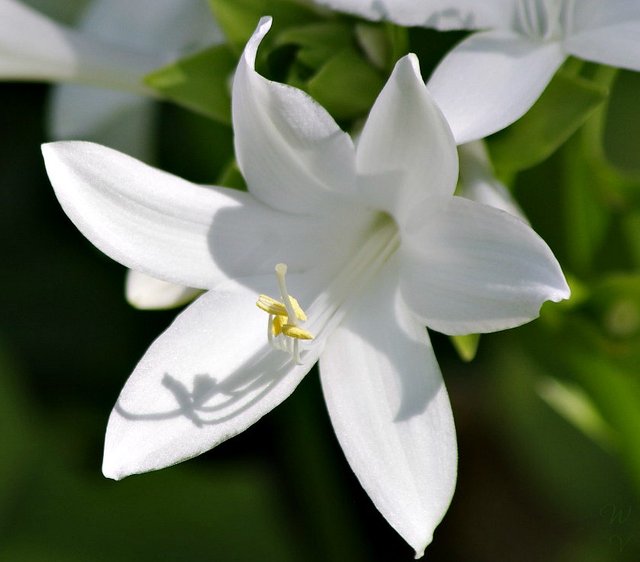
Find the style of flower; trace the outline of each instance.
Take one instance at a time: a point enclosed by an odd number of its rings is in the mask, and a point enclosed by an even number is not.
[[[186,52],[221,40],[220,34],[205,2],[196,0],[91,0],[75,29],[71,29],[15,0],[0,0],[0,80],[22,80],[66,83],[53,89],[50,107],[50,131],[53,138],[79,138],[101,142],[145,159],[150,158],[154,105],[151,98],[152,92],[144,87],[142,80],[146,74]]]
[[[629,0],[481,0],[319,0],[324,4],[375,19],[386,19],[405,25],[420,25],[442,29],[479,29],[449,52],[434,71],[427,86],[450,124],[458,144],[482,138],[511,124],[524,114],[536,101],[563,62],[570,56],[617,67],[640,71],[640,2]]]
[[[47,170],[63,208],[80,230],[101,250],[124,265],[166,281],[208,290],[186,309],[150,347],[126,383],[108,422],[103,471],[111,479],[166,467],[206,451],[247,428],[287,397],[318,360],[323,391],[336,435],[355,474],[381,513],[421,557],[451,500],[456,480],[456,440],[451,408],[425,325],[447,334],[486,332],[517,326],[536,317],[543,301],[567,299],[570,291],[550,248],[523,221],[501,211],[453,195],[459,168],[456,147],[448,125],[426,89],[414,54],[401,58],[373,107],[356,147],[322,107],[298,89],[267,80],[254,70],[256,51],[272,20],[264,17],[245,49],[235,74],[232,96],[236,156],[249,192],[213,186],[197,186],[107,148],[84,142],[52,143],[43,147]]]

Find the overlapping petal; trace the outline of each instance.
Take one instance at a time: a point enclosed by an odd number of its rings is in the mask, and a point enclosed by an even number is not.
[[[458,150],[460,161],[460,183],[457,194],[468,199],[506,211],[528,223],[528,220],[519,206],[506,187],[495,177],[484,141],[474,141],[460,146]]]
[[[523,115],[536,101],[566,57],[559,41],[542,42],[513,32],[495,30],[474,34],[455,47],[440,63],[427,83],[428,88],[450,125],[457,143],[461,144],[482,138],[507,126]]]
[[[431,542],[434,529],[446,512],[454,491],[456,476],[457,447],[451,409],[439,369],[425,328],[407,309],[398,294],[397,263],[393,260],[387,264],[383,273],[362,293],[344,321],[327,342],[320,364],[322,386],[334,429],[351,467],[376,506],[388,521],[421,556],[426,546]]]
[[[515,8],[515,2],[510,0],[379,0],[315,0],[320,4],[326,5],[334,9],[356,14],[372,20],[387,20],[405,26],[420,26],[442,30],[461,29],[480,29],[498,27],[506,27],[511,23]]]
[[[58,142],[42,146],[47,170],[63,209],[84,235],[102,251],[123,265],[163,280],[195,288],[210,288],[226,278],[271,272],[275,263],[286,260],[292,271],[301,271],[332,262],[334,253],[339,259],[353,248],[343,240],[358,242],[355,234],[365,221],[354,216],[352,221],[344,221],[348,208],[336,212],[329,217],[310,217],[281,213],[259,202],[249,193],[213,186],[199,186],[146,165],[117,151],[87,142]],[[332,248],[331,240],[339,250]]]
[[[180,306],[189,302],[199,295],[199,290],[163,281],[133,270],[128,270],[125,286],[125,292],[127,300],[131,305],[139,309],[148,310],[155,310],[172,308]]]
[[[233,87],[232,106],[236,157],[251,192],[262,201],[279,210],[313,215],[331,213],[346,195],[351,195],[355,188],[354,148],[350,137],[342,131],[328,113],[310,97],[299,89],[269,81],[254,71],[256,52],[260,42],[271,26],[271,18],[263,18],[254,34],[247,44],[236,71]]]
[[[375,102],[359,139],[357,148],[356,165],[362,186],[361,195],[364,203],[389,212],[401,223],[402,218],[416,203],[432,195],[449,196],[453,194],[458,174],[457,150],[448,125],[427,91],[420,73],[418,59],[413,55],[408,55],[397,62],[392,74]]]
[[[125,385],[109,420],[105,442],[103,473],[110,478],[119,479],[128,475],[166,467],[204,452],[247,428],[285,399],[313,365],[323,347],[317,344],[303,365],[294,364],[288,354],[271,348],[266,339],[267,316],[255,306],[257,292],[271,292],[274,284],[273,275],[226,283],[205,294],[178,316],[171,326],[150,347]],[[292,276],[289,281],[304,304],[307,297]],[[310,285],[301,281],[300,287]]]
[[[402,248],[403,259],[401,284],[404,298],[411,309],[431,328],[449,335],[488,332],[510,328],[527,322],[538,316],[542,303],[548,300],[556,302],[568,298],[569,289],[555,257],[544,241],[522,221],[505,212],[458,197],[454,197],[446,201],[431,201],[416,210],[412,224],[408,225]]]

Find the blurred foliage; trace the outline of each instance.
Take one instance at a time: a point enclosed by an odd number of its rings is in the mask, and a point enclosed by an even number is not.
[[[250,560],[409,560],[412,552],[379,515],[347,467],[327,419],[315,370],[287,402],[244,434],[185,465],[115,483],[103,479],[99,470],[103,432],[109,410],[126,376],[151,340],[172,320],[173,312],[144,313],[129,309],[122,298],[122,270],[80,237],[60,210],[44,174],[38,144],[43,141],[47,90],[39,85],[8,85],[0,87],[0,224],[3,249],[0,338],[0,422],[5,434],[0,466],[0,560],[15,562]],[[427,553],[429,561],[633,562],[640,557],[640,156],[639,74],[569,60],[528,115],[488,140],[496,169],[541,236],[550,244],[571,282],[573,297],[568,303],[545,305],[539,321],[505,333],[456,338],[452,347],[447,338],[434,334],[434,343],[450,393],[459,436],[460,470],[457,494]],[[146,81],[169,101],[161,106],[157,159],[161,167],[196,182],[245,186],[233,158],[229,89],[234,66],[245,42],[264,13],[275,16],[273,28],[258,52],[258,68],[268,78],[287,82],[308,91],[348,129],[361,123],[398,57],[416,51],[426,78],[444,53],[466,34],[403,28],[332,14],[295,0],[209,0],[230,46],[210,48],[151,73]],[[67,7],[50,4],[51,13],[71,22],[81,1]]]

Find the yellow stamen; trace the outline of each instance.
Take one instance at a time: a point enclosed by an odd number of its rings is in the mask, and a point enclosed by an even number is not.
[[[314,337],[311,333],[304,329],[290,324],[283,324],[281,328],[282,333],[289,337],[298,339],[309,340],[313,339]]]
[[[287,310],[284,304],[266,295],[260,294],[256,303],[256,306],[269,314],[277,316],[287,316]],[[289,296],[292,305],[297,319],[303,321],[307,321],[307,316],[295,298],[291,296]]]
[[[269,314],[268,339],[273,347],[289,352],[297,363],[301,363],[298,345],[298,340],[310,340],[315,337],[308,331],[298,326],[297,321],[306,321],[307,317],[297,300],[288,294],[285,279],[287,266],[281,263],[276,265],[275,269],[282,302],[263,294],[259,295],[256,306]],[[283,339],[279,335],[289,339]]]

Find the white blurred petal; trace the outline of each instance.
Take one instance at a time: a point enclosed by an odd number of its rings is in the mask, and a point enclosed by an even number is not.
[[[367,0],[315,0],[318,4],[326,5],[334,9],[351,13],[373,20],[385,20],[406,26],[419,26],[441,30],[462,29],[480,29],[498,27],[508,27],[512,22],[515,11],[515,2],[510,0]]]
[[[446,512],[455,488],[457,453],[455,430],[447,394],[426,330],[409,312],[399,296],[397,288],[397,264],[387,266],[381,276],[361,294],[353,309],[327,342],[320,364],[321,379],[325,398],[336,434],[351,466],[366,491],[385,518],[416,551],[420,557],[431,540],[434,529]]]
[[[482,138],[506,127],[525,114],[536,101],[566,57],[559,42],[554,41],[544,42],[506,31],[490,31],[475,34],[463,41],[442,60],[427,83],[427,87],[450,125],[457,143],[461,144]]]
[[[546,243],[525,223],[505,212],[458,197],[454,197],[446,201],[430,201],[415,210],[412,224],[408,225],[402,247],[403,257],[402,286],[404,298],[411,309],[431,328],[450,335],[491,332],[521,325],[538,316],[541,305],[548,300],[556,302],[568,298],[570,292],[560,266]]]
[[[81,30],[113,43],[149,52],[160,51],[166,62],[188,52],[191,52],[210,43],[220,43],[223,39],[219,28],[206,2],[199,0],[130,0],[92,0],[78,26]]]
[[[133,3],[128,0],[92,0],[78,25],[79,29],[88,36],[142,52],[147,52],[155,57],[158,52],[158,66],[180,55],[211,43],[221,42],[221,34],[205,2],[198,0],[137,0]],[[152,129],[154,124],[155,109],[150,98],[127,93],[84,86],[67,84],[59,86],[53,90],[50,105],[50,128],[53,138],[63,140],[80,138],[109,146],[146,161],[151,161],[154,137]]]
[[[130,269],[127,273],[125,288],[126,298],[129,303],[136,308],[146,310],[168,309],[180,306],[187,303],[200,294],[200,290],[163,281]]]
[[[0,78],[7,79],[55,81],[67,81],[138,92],[145,92],[141,79],[143,75],[158,65],[159,60],[155,54],[145,54],[102,41],[97,41],[63,26],[14,0],[0,0]]]
[[[72,84],[65,84],[56,87],[51,91],[49,118],[50,133],[53,138],[63,140],[81,139],[96,142],[122,151],[131,156],[147,161],[152,160],[154,137],[152,133],[156,112],[153,102],[149,98],[129,93]]]
[[[234,78],[232,103],[236,158],[252,194],[274,208],[289,212],[319,214],[331,212],[346,194],[350,194],[355,188],[354,148],[350,137],[340,129],[328,113],[304,92],[295,88],[266,80],[254,70],[256,52],[260,42],[271,26],[271,18],[263,18],[249,41],[241,58]]]
[[[448,125],[427,91],[420,73],[418,60],[413,54],[399,60],[393,72],[374,104],[358,141],[356,163],[359,177],[363,179],[361,191],[364,203],[389,212],[401,223],[403,216],[418,202],[432,195],[451,195],[454,191],[458,173],[457,151]]]
[[[564,43],[566,51],[580,58],[608,65],[640,71],[640,3],[636,0],[582,0],[574,3],[573,12],[571,16],[571,29]]]
[[[358,218],[347,209],[337,211],[329,218],[298,216],[281,213],[259,202],[248,193],[221,187],[197,185],[149,166],[114,150],[87,142],[56,142],[43,146],[47,171],[63,209],[85,236],[102,251],[123,265],[163,280],[195,288],[209,288],[228,277],[239,277],[272,271],[275,264],[281,261],[288,263],[292,271],[300,271],[341,260],[359,241],[357,235],[367,217]],[[354,220],[346,221],[344,216],[352,216]]]
[[[304,365],[296,365],[287,353],[272,349],[267,342],[267,315],[255,306],[257,295],[262,292],[273,292],[274,276],[246,279],[244,284],[231,281],[205,294],[179,315],[173,323],[150,347],[125,385],[110,417],[106,433],[103,469],[105,476],[116,479],[132,474],[163,468],[200,454],[249,427],[288,396],[313,365],[322,347],[321,342],[314,342]],[[305,304],[305,295],[298,293],[301,304]],[[296,279],[290,278],[293,290]]]

